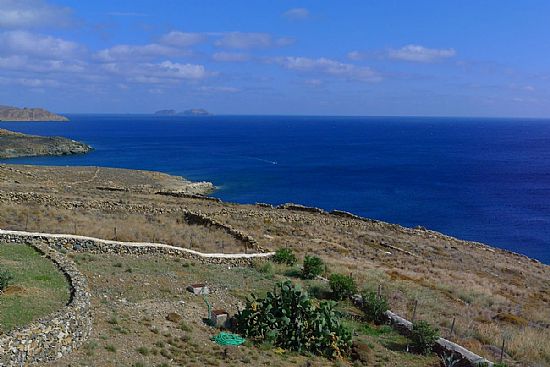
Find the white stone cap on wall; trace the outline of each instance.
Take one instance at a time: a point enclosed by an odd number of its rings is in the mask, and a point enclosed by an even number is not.
[[[207,258],[236,259],[265,258],[273,256],[276,252],[256,253],[235,253],[231,254],[219,253],[204,253],[194,250],[160,243],[138,242],[127,242],[108,240],[85,236],[66,234],[58,234],[34,232],[7,230],[0,229],[0,235],[8,235],[49,238],[54,239],[64,239],[86,241],[93,241],[107,245],[116,245],[128,247],[143,248],[163,248],[176,251],[186,252],[200,257]]]

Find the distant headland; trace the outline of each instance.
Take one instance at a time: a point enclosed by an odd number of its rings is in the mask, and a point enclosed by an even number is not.
[[[177,111],[173,109],[169,109],[161,110],[155,112],[155,115],[164,116],[211,116],[212,114],[206,110],[201,108],[197,108],[199,109],[189,109],[182,112],[177,112]]]
[[[44,109],[40,108],[20,108],[9,106],[0,106],[0,121],[22,121],[20,122],[29,121],[70,121],[67,117],[53,113]]]
[[[21,157],[40,156],[54,156],[74,154],[81,154],[90,152],[93,149],[89,145],[69,139],[61,137],[47,137],[23,134],[2,129],[0,129],[0,159]]]

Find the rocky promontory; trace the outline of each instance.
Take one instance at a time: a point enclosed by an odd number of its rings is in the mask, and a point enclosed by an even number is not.
[[[20,108],[8,106],[0,106],[0,121],[69,121],[67,117],[63,116],[53,113],[41,108]]]
[[[0,129],[0,158],[12,158],[30,156],[40,156],[51,155],[55,156],[86,153],[92,150],[90,146],[86,144],[62,137],[48,137],[29,135],[13,132],[8,130]]]

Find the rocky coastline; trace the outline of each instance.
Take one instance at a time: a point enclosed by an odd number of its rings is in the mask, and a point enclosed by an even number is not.
[[[49,137],[30,135],[18,133],[3,129],[0,129],[0,159],[37,156],[57,156],[75,154],[83,154],[91,151],[92,147],[86,144],[62,137]]]

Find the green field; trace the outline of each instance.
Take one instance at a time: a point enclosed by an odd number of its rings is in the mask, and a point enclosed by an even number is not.
[[[70,295],[68,282],[64,276],[51,261],[45,258],[32,247],[23,245],[0,244],[0,269],[9,271],[13,277],[10,285],[0,297],[0,332],[7,332],[13,328],[23,326],[37,319],[45,316],[61,308],[68,302]]]

